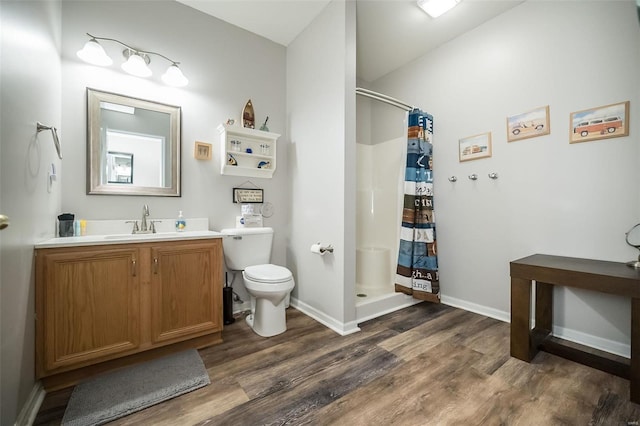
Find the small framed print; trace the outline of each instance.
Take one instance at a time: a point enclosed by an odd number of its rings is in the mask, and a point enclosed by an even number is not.
[[[459,161],[461,162],[491,157],[492,153],[491,140],[491,132],[490,132],[480,134],[460,139],[459,142]]]
[[[603,106],[575,112],[571,113],[570,120],[570,143],[584,142],[602,139],[620,137],[629,135],[629,109],[630,101],[626,101],[620,103]]]
[[[212,156],[212,145],[208,143],[196,141],[194,149],[194,158],[201,160],[211,160]]]
[[[549,113],[549,106],[543,106],[530,111],[507,117],[507,141],[510,142],[550,134]]]
[[[263,203],[263,189],[233,188],[233,203]]]

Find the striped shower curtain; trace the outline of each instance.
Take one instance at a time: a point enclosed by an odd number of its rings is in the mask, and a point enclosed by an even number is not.
[[[433,117],[416,108],[408,113],[407,157],[404,187],[404,199],[395,287],[395,291],[411,295],[415,298],[435,302],[440,302],[436,241],[435,222],[433,206],[432,147],[433,125]]]

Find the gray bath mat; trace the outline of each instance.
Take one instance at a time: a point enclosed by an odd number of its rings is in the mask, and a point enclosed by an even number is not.
[[[198,352],[194,349],[167,356],[129,367],[91,379],[76,386],[73,391],[63,417],[62,424],[71,426],[100,425],[210,384],[210,379]]]

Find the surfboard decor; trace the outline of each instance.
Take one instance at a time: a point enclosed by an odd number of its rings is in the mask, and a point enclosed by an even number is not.
[[[246,104],[244,108],[242,113],[243,127],[248,128],[255,129],[255,118],[253,106],[251,100],[249,100]]]

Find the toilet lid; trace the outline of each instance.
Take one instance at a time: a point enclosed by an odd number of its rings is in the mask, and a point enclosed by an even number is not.
[[[256,265],[247,267],[244,271],[246,277],[253,280],[262,282],[275,283],[287,281],[292,278],[291,272],[287,268],[271,264],[264,264],[262,265]]]

